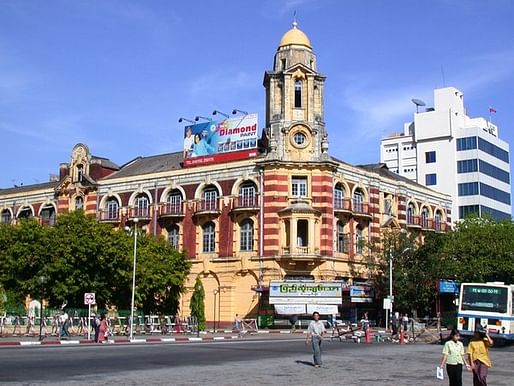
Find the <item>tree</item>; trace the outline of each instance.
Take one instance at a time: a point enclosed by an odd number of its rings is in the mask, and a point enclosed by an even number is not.
[[[206,326],[205,307],[205,293],[203,285],[199,277],[196,277],[194,291],[191,298],[190,305],[190,309],[191,315],[197,318],[198,326],[198,330],[204,330]]]

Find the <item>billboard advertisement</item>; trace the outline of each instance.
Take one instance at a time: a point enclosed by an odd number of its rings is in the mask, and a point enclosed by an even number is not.
[[[185,126],[184,135],[184,144],[183,148],[184,166],[193,166],[244,159],[257,156],[258,124],[257,114],[248,114],[239,117],[217,121],[211,121]]]
[[[342,284],[339,282],[312,282],[290,281],[270,281],[269,304],[336,304],[334,305],[342,304]]]

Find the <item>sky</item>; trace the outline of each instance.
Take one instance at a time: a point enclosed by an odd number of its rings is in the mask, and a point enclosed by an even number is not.
[[[433,105],[433,88],[454,86],[463,92],[468,115],[488,117],[489,105],[497,109],[492,121],[499,126],[499,138],[514,145],[514,2],[507,0],[382,0],[226,0],[222,1],[176,0],[0,0],[0,188],[46,182],[51,174],[58,174],[60,163],[69,162],[73,145],[86,143],[94,155],[108,158],[121,165],[136,157],[181,151],[184,125],[178,123],[178,117],[210,116],[214,109],[229,113],[234,108],[259,113],[259,127],[264,128],[265,94],[262,84],[264,71],[272,69],[273,58],[282,35],[290,28],[295,10],[300,28],[309,36],[318,60],[318,70],[327,77],[325,92],[325,119],[332,156],[354,164],[379,162],[380,139],[390,133],[403,131],[403,122],[412,121],[415,108],[410,99],[417,98]]]

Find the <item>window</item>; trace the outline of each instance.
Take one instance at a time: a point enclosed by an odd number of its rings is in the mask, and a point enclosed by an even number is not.
[[[251,182],[244,182],[240,188],[239,193],[239,207],[255,207],[258,205],[256,197],[256,189],[255,185]]]
[[[176,190],[175,190],[171,192],[170,192],[167,198],[167,207],[168,213],[182,213],[182,195],[180,191]]]
[[[507,220],[511,220],[512,218],[510,213],[506,213],[483,205],[480,205],[480,211],[482,215],[490,215],[493,220],[498,221]]]
[[[510,193],[501,190],[491,186],[484,183],[480,183],[480,194],[484,196],[503,203],[509,205],[510,205],[511,202],[510,197]]]
[[[143,194],[136,196],[134,207],[135,205],[135,211],[134,215],[138,217],[148,217],[149,215],[149,209],[148,211],[149,204],[149,200],[147,196]]]
[[[240,250],[243,251],[252,251],[253,249],[253,221],[249,219],[246,219],[241,222],[240,227]]]
[[[295,143],[299,146],[300,146],[304,145],[306,141],[306,137],[304,133],[300,132],[296,132],[298,133],[295,133],[293,138]]]
[[[501,169],[484,161],[480,160],[479,163],[479,168],[480,172],[494,178],[499,180],[508,184],[510,183],[510,176],[509,172]]]
[[[393,216],[393,199],[390,197],[386,197],[384,200],[384,214],[388,215],[389,216]]]
[[[435,173],[431,173],[433,174],[426,174],[425,177],[425,182],[426,186],[436,185],[437,183],[437,177]]]
[[[407,223],[410,224],[414,224],[415,207],[413,203],[409,203],[408,205],[407,212]]]
[[[353,210],[356,212],[362,213],[363,211],[363,205],[364,197],[363,193],[359,190],[356,190],[353,195]]]
[[[441,228],[442,216],[440,211],[436,211],[435,215],[434,216],[434,221],[435,229],[437,230],[441,230]]]
[[[457,151],[463,151],[467,150],[476,149],[477,147],[477,138],[478,137],[474,136],[472,137],[468,137],[458,138],[457,141]]]
[[[32,217],[32,211],[30,207],[25,207],[21,209],[18,215],[18,218],[22,219],[24,218],[28,218]]]
[[[216,188],[214,187],[209,187],[205,189],[203,196],[204,199],[203,204],[203,210],[210,211],[217,210],[217,204],[218,192]]]
[[[467,173],[474,172],[478,171],[478,166],[477,159],[470,159],[466,160],[463,160],[457,161],[457,172],[460,173]]]
[[[106,211],[105,216],[106,214],[106,219],[112,220],[113,219],[117,219],[119,215],[119,205],[117,199],[113,197],[110,197],[107,201],[106,207]]]
[[[83,197],[79,196],[75,198],[75,209],[78,210],[83,209],[84,200]]]
[[[478,148],[483,151],[503,161],[508,163],[509,161],[509,154],[508,152],[489,142],[479,137],[478,140]]]
[[[434,151],[428,151],[430,152],[425,152],[426,163],[435,163],[436,161],[436,152]]]
[[[471,215],[479,215],[479,205],[468,205],[464,206],[459,206],[459,218],[462,219],[463,219]]]
[[[168,241],[169,243],[173,248],[178,249],[179,247],[179,229],[178,225],[174,224],[167,228],[168,234]]]
[[[362,225],[357,225],[356,230],[356,253],[358,254],[362,254],[363,252],[363,240],[364,242],[363,234],[363,230],[361,226]]]
[[[10,223],[11,221],[11,214],[9,210],[8,209],[4,209],[1,214],[1,223],[6,224]]]
[[[294,107],[297,108],[301,108],[302,106],[302,81],[300,80],[295,80],[294,91]]]
[[[77,180],[78,182],[82,182],[84,169],[83,166],[84,165],[78,165],[77,168]]]
[[[344,223],[338,221],[337,226],[337,252],[342,253],[348,253],[348,235],[344,233]]]
[[[292,196],[295,197],[307,197],[307,177],[292,177]]]
[[[424,228],[428,228],[429,212],[427,208],[425,207],[423,207],[421,211],[421,226]]]
[[[202,251],[205,253],[213,253],[215,250],[215,224],[212,222],[208,222],[203,225],[202,229],[203,233],[203,247]]]
[[[479,193],[479,189],[478,182],[471,182],[469,183],[462,183],[458,184],[458,196],[463,196],[478,195]]]
[[[334,190],[334,207],[337,209],[342,209],[343,207],[344,194],[344,189],[341,184],[337,184]]]

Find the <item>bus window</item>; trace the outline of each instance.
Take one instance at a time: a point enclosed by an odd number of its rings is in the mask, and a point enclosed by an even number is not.
[[[484,286],[478,285],[466,285],[463,289],[461,309],[463,310],[478,311],[493,312],[506,313],[508,310],[508,289],[501,287]]]

